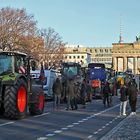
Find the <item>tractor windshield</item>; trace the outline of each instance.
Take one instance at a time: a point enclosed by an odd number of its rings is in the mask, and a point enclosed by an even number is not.
[[[3,54],[1,55],[0,56],[0,74],[5,74],[12,71],[12,56],[8,56],[8,55]]]
[[[77,67],[73,66],[69,67],[64,67],[64,75],[67,75],[69,77],[77,75],[78,70]]]

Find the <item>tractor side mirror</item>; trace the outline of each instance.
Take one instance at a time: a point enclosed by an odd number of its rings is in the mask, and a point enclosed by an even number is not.
[[[62,69],[60,69],[60,73],[62,74]]]
[[[35,61],[31,61],[31,67],[34,72],[36,69],[36,65]]]

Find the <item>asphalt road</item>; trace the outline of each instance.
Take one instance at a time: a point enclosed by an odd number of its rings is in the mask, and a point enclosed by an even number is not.
[[[124,119],[124,117],[120,117],[119,114],[119,101],[118,97],[115,96],[113,100],[113,104],[111,107],[107,107],[105,108],[102,103],[102,100],[95,100],[94,99],[92,103],[87,103],[86,108],[82,108],[82,104],[81,106],[80,104],[78,110],[74,111],[72,110],[66,111],[65,108],[65,104],[61,105],[61,107],[59,111],[54,111],[52,102],[46,102],[45,107],[44,114],[36,116],[32,116],[28,115],[25,119],[21,120],[7,120],[2,117],[0,119],[0,140],[89,140],[87,139],[94,140],[98,140],[101,138],[117,125],[118,123]]]

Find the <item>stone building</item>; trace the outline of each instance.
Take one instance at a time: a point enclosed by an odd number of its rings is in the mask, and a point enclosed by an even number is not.
[[[112,50],[113,54],[112,52],[113,63],[113,67],[115,71],[122,71],[124,72],[130,70],[128,71],[132,71],[133,74],[139,74],[140,72],[140,40],[138,37],[134,43],[113,43],[112,46],[113,46]]]
[[[91,58],[91,62],[94,63],[104,63],[107,68],[111,68],[112,66],[112,48],[110,47],[93,47],[95,48],[90,48]]]
[[[84,67],[86,67],[88,64],[89,63],[91,62],[91,55],[86,47],[85,47],[81,45],[67,45],[65,48],[64,58],[63,61],[68,62],[75,62],[79,63]]]
[[[92,63],[103,63],[105,64],[107,68],[111,68],[112,66],[112,48],[110,47],[87,47],[80,45],[67,45],[65,48],[65,52],[64,56],[65,54],[64,60],[68,62],[78,62],[82,63],[87,66],[87,64],[91,62]]]

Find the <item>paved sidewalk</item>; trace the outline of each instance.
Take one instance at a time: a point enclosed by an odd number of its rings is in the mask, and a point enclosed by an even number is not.
[[[102,136],[101,140],[140,140],[140,110],[137,110],[137,115],[130,115],[128,116],[113,129],[103,137]]]

